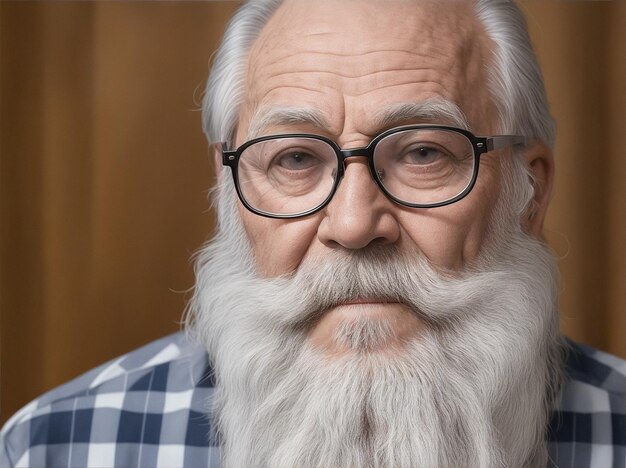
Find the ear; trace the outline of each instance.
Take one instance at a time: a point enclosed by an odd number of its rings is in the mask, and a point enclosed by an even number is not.
[[[544,223],[548,207],[551,199],[554,177],[554,158],[551,149],[543,142],[539,140],[533,140],[525,150],[525,159],[531,175],[534,192],[533,200],[531,205],[523,217],[522,222],[528,233],[541,240],[545,240],[543,234]]]
[[[209,148],[210,153],[212,153],[213,165],[214,172],[216,176],[216,180],[217,184],[215,185],[219,186],[221,182],[222,176],[222,147],[221,143],[212,143]]]

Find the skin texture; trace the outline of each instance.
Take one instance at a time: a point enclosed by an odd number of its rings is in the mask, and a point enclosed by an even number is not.
[[[477,135],[497,134],[494,109],[487,91],[485,69],[490,59],[490,42],[473,16],[469,2],[447,2],[448,8],[441,8],[441,2],[395,2],[392,7],[385,1],[294,0],[282,5],[263,30],[250,52],[245,97],[236,134],[236,146],[246,141],[255,118],[271,108],[285,106],[317,109],[326,123],[300,123],[272,125],[262,129],[261,134],[300,132],[321,134],[334,140],[343,148],[366,146],[375,135],[389,128],[412,123],[449,123],[442,121],[403,120],[380,126],[378,111],[390,105],[405,103],[418,103],[435,98],[443,98],[456,104],[464,113],[472,132]],[[506,152],[492,152],[482,157],[477,183],[470,195],[455,204],[432,209],[412,209],[399,206],[386,198],[371,178],[365,158],[351,158],[346,161],[346,173],[333,199],[325,209],[315,215],[295,220],[268,219],[250,213],[240,203],[239,210],[254,251],[260,274],[268,278],[292,272],[303,262],[319,263],[340,250],[358,250],[373,244],[396,245],[401,251],[419,251],[440,270],[458,270],[479,255],[501,185],[499,157],[506,157]],[[326,313],[311,332],[311,342],[332,354],[341,352],[333,343],[333,331],[342,321],[359,319],[388,320],[395,332],[386,345],[392,349],[418,332],[422,323],[401,304],[383,304],[372,298],[363,298],[364,304],[339,305]],[[540,237],[551,184],[552,164],[547,147],[535,144],[529,150],[529,162],[540,188],[533,217],[525,222],[529,231]]]

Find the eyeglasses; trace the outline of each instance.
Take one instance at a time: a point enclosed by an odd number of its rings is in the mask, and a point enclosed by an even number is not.
[[[525,137],[512,135],[477,137],[467,130],[439,125],[412,125],[390,129],[375,137],[367,147],[342,150],[335,142],[322,136],[309,134],[286,134],[265,136],[253,139],[230,152],[222,142],[223,165],[231,167],[236,190],[241,201],[247,209],[261,216],[273,218],[294,218],[306,216],[321,210],[330,202],[345,172],[345,159],[353,157],[366,157],[371,175],[384,194],[394,202],[412,208],[430,208],[451,204],[467,196],[475,184],[481,155],[490,151],[525,143]]]

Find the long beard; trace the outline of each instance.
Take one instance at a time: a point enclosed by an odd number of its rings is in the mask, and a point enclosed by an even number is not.
[[[214,411],[221,437],[224,465],[228,467],[481,467],[538,466],[546,464],[545,432],[552,403],[560,386],[561,346],[556,309],[557,275],[553,257],[546,247],[523,233],[509,218],[500,217],[479,260],[461,272],[436,272],[418,252],[402,253],[390,246],[335,253],[318,265],[304,264],[292,275],[271,279],[259,278],[255,271],[253,255],[236,212],[231,188],[225,187],[221,195],[219,225],[215,240],[204,248],[197,261],[197,285],[189,319],[189,329],[204,343],[214,363],[217,383]],[[363,297],[376,297],[406,304],[426,326],[401,352],[391,353],[372,351],[390,330],[383,321],[342,323],[333,338],[353,351],[332,361],[306,339],[324,311],[336,304]]]

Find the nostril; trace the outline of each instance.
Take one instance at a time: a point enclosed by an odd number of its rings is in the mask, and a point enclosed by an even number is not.
[[[380,236],[379,236],[370,241],[371,242],[367,245],[370,246],[383,246],[392,244],[396,241],[392,237]]]

